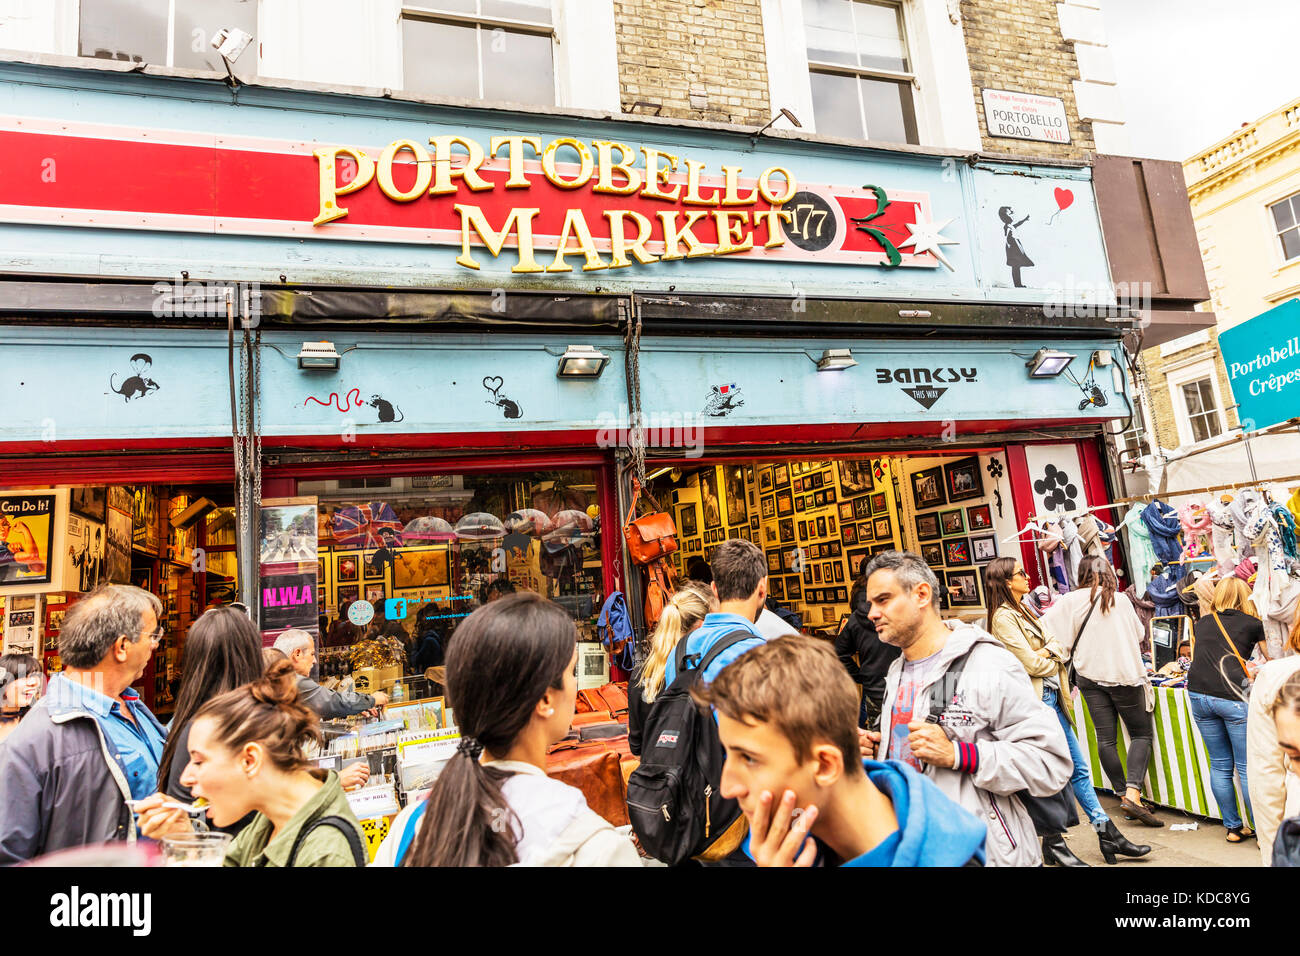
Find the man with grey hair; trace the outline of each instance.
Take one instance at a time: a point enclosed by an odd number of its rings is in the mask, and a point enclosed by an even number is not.
[[[1065,737],[1055,716],[1034,693],[1024,667],[998,640],[977,626],[962,622],[944,622],[939,613],[940,592],[937,577],[918,554],[888,550],[874,557],[864,570],[870,619],[881,641],[902,649],[887,673],[880,733],[860,731],[864,754],[871,757],[879,744],[883,759],[900,760],[927,774],[947,796],[978,815],[988,827],[987,856],[989,866],[1037,866],[1043,861],[1032,819],[1017,794],[1026,791],[1035,798],[1056,797],[1068,784],[1073,767]]]
[[[158,622],[162,607],[157,597],[137,587],[106,584],[85,597],[68,610],[59,634],[59,651],[65,668],[51,679],[46,692],[0,749],[0,864],[19,862],[56,850],[116,839],[134,842],[136,834],[129,802],[154,793],[165,731],[130,686],[142,676],[163,632]]]
[[[372,695],[358,693],[354,690],[337,691],[326,689],[310,678],[311,672],[316,660],[315,643],[311,633],[298,629],[287,629],[276,638],[273,647],[287,656],[298,676],[298,690],[303,702],[324,719],[338,718],[375,710],[388,704],[389,697],[380,691]]]

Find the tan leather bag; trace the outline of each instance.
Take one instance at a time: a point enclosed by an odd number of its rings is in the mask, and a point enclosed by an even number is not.
[[[642,490],[638,480],[633,479],[634,495],[629,511],[629,519],[624,529],[625,537],[632,562],[641,565],[647,565],[678,550],[677,534],[674,521],[668,513],[661,511],[647,492],[646,497],[656,506],[654,511],[639,518],[635,517],[636,509]]]

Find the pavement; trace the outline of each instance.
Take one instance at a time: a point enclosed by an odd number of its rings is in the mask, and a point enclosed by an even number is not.
[[[1152,852],[1145,857],[1134,859],[1120,857],[1114,869],[1131,871],[1138,868],[1157,867],[1261,867],[1262,863],[1257,841],[1251,838],[1240,844],[1230,844],[1225,841],[1226,831],[1220,821],[1165,807],[1158,807],[1155,814],[1166,825],[1159,828],[1145,826],[1139,821],[1125,819],[1117,798],[1099,791],[1099,801],[1119,830],[1133,843],[1152,845]],[[1072,851],[1083,861],[1094,866],[1107,867],[1101,855],[1096,834],[1089,823],[1084,822],[1067,832],[1066,840]],[[1173,831],[1171,825],[1197,823],[1197,829],[1188,831]]]

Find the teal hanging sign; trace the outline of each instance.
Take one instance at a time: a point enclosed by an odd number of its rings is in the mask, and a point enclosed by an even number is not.
[[[1300,416],[1300,299],[1294,299],[1220,334],[1219,343],[1235,399],[1239,403],[1238,414],[1244,431],[1257,431]]]

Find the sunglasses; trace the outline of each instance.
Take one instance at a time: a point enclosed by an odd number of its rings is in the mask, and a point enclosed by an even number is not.
[[[1013,577],[1023,577],[1027,579],[1029,578],[1028,574],[1022,569],[1018,569],[1013,573]]]

